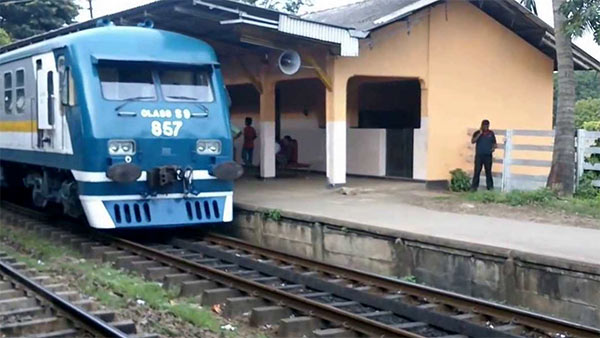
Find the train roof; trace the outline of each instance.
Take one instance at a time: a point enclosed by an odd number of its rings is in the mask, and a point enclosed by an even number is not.
[[[69,48],[78,56],[89,55],[92,59],[101,60],[124,60],[133,61],[190,64],[217,64],[217,57],[212,47],[203,41],[182,34],[146,27],[109,25],[80,31],[46,40],[2,54],[0,54],[0,64],[5,63],[62,48]]]

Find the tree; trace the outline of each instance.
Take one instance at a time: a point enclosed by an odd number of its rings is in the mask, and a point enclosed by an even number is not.
[[[564,195],[572,195],[574,187],[574,178],[575,168],[574,155],[575,117],[574,113],[575,97],[575,84],[573,56],[571,42],[571,35],[566,31],[567,23],[567,18],[561,8],[565,4],[566,0],[553,0],[554,24],[558,74],[558,92],[554,146],[551,170],[548,179],[547,186]]]
[[[0,46],[2,46],[10,43],[11,41],[11,39],[7,32],[4,29],[0,28]]]
[[[282,11],[290,13],[298,13],[302,6],[312,6],[312,0],[286,0],[282,1],[278,0],[240,0],[244,2],[261,7],[262,7],[274,10]]]
[[[554,27],[558,74],[557,87],[557,99],[555,135],[552,165],[547,185],[561,194],[570,196],[573,192],[575,167],[574,158],[575,111],[575,81],[572,46],[571,45],[571,36],[581,36],[585,30],[591,30],[597,43],[600,43],[600,0],[553,0]],[[522,4],[532,11],[536,11],[535,0],[521,0]]]
[[[538,15],[538,13],[535,0],[521,0],[521,4],[530,11],[534,13],[536,15]]]
[[[600,42],[600,3],[596,0],[553,0],[553,7],[558,77],[558,91],[554,147],[552,165],[548,179],[547,185],[562,194],[568,196],[572,195],[575,183],[574,178],[575,167],[574,156],[575,114],[575,80],[571,36],[581,36],[585,30],[589,29],[593,32],[596,42]]]
[[[79,7],[74,0],[22,0],[18,1],[8,1],[0,4],[0,28],[4,29],[13,39],[17,40],[26,38],[34,35],[43,33],[70,24],[74,22],[74,18],[78,15]]]

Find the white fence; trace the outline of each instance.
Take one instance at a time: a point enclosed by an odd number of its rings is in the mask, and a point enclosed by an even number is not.
[[[595,171],[600,172],[600,163],[594,163],[590,160],[592,155],[596,155],[600,156],[600,132],[595,132],[583,130],[578,130],[577,137],[577,183],[585,171]],[[600,179],[593,182],[596,187],[600,187]]]
[[[503,191],[520,190],[533,190],[545,187],[551,166],[554,132],[550,130],[493,130],[496,134],[498,143],[498,149],[504,152],[500,156],[496,155],[493,162],[502,166],[502,170],[493,172],[496,187]],[[577,166],[576,179],[578,183],[585,171],[600,171],[600,163],[590,163],[590,157],[595,154],[600,154],[600,132],[593,132],[582,130],[578,130],[576,142]],[[595,186],[600,187],[600,180],[592,182]],[[481,177],[480,181],[485,183],[485,178]],[[469,130],[469,134],[473,134],[474,130]],[[517,167],[521,169],[516,171]]]

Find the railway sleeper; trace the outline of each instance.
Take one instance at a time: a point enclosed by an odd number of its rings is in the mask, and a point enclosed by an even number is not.
[[[170,274],[174,274],[179,272],[179,270],[168,266],[159,266],[157,267],[149,267],[145,269],[144,276],[148,279],[155,282],[162,281],[166,275]]]
[[[168,274],[164,276],[163,281],[163,288],[168,289],[181,288],[181,286],[182,282],[187,281],[191,281],[198,280],[200,279],[196,276],[188,273],[175,273],[171,274]]]
[[[40,306],[34,306],[30,307],[26,307],[20,308],[13,310],[0,312],[0,321],[5,322],[12,318],[35,317],[41,317],[47,314],[48,311],[44,308]]]
[[[330,328],[326,329],[314,330],[313,333],[314,337],[321,338],[351,338],[358,337],[357,333],[353,331],[341,328]]]
[[[256,297],[246,296],[239,297],[231,297],[226,299],[223,313],[225,317],[230,318],[241,317],[239,316],[250,315],[251,309],[258,307],[265,307],[268,303],[264,299]]]
[[[17,298],[20,297],[25,296],[25,292],[23,290],[17,289],[10,289],[6,290],[0,291],[0,300],[4,300]]]
[[[3,312],[8,312],[17,310],[21,308],[29,308],[34,307],[38,305],[37,299],[30,297],[26,297],[22,296],[24,297],[12,298],[13,299],[0,300],[0,312],[5,313]]]
[[[206,306],[213,306],[211,305],[226,303],[227,298],[238,297],[243,294],[238,290],[230,288],[216,288],[214,289],[207,289],[203,291],[201,298],[201,305]]]
[[[290,309],[285,307],[277,306],[265,306],[261,307],[257,307],[252,309],[250,316],[250,325],[257,327],[262,326],[266,324],[271,324],[275,323],[284,318],[289,317],[292,313]]]
[[[204,279],[200,280],[185,281],[181,283],[181,287],[179,297],[193,297],[202,294],[205,290],[209,289],[213,289],[217,287],[216,283],[209,280]]]
[[[313,317],[303,316],[298,317],[282,318],[279,322],[279,328],[278,326],[277,336],[287,338],[308,336],[312,336],[313,331],[322,327],[322,321],[318,319]]]
[[[69,325],[66,319],[55,317],[49,317],[47,318],[38,318],[27,321],[2,325],[0,325],[0,331],[3,335],[13,337],[31,335],[42,332],[49,332],[68,329]]]

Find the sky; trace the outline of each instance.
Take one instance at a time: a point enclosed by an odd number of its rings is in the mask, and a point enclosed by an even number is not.
[[[92,0],[95,17],[101,16],[145,4],[154,0]],[[591,33],[587,33],[581,38],[576,38],[575,43],[591,55],[600,60],[600,46],[594,41]],[[312,0],[313,6],[303,9],[304,12],[320,10],[328,8],[340,6],[358,1],[356,0]],[[545,21],[553,26],[552,0],[536,0],[538,9],[539,16]],[[77,0],[83,8],[77,18],[78,22],[90,19],[88,8],[88,0]]]

